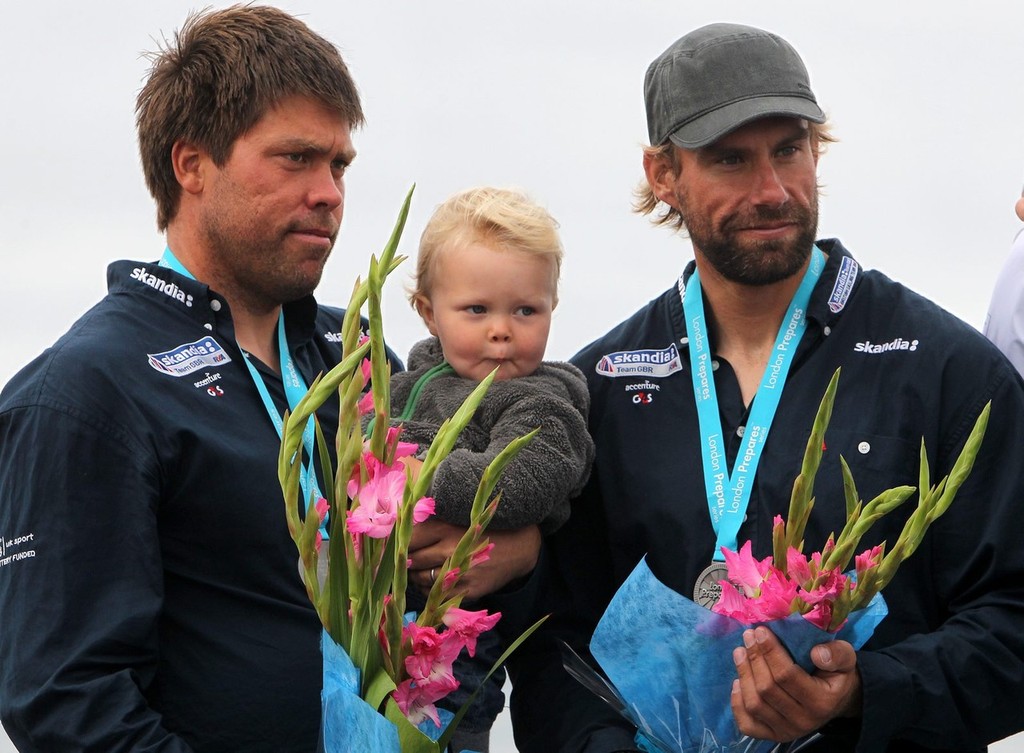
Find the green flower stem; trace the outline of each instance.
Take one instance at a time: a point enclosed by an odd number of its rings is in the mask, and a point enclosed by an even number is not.
[[[774,563],[783,573],[787,574],[786,555],[790,546],[802,551],[804,533],[814,502],[811,494],[823,452],[824,436],[831,417],[841,369],[837,369],[832,376],[818,408],[806,446],[800,473],[794,482],[786,524],[786,532],[781,553],[777,541],[775,544]]]

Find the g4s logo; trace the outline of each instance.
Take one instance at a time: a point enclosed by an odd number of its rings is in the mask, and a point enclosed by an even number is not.
[[[636,392],[632,397],[632,402],[637,405],[646,405],[653,402],[653,394],[649,392]]]
[[[219,386],[212,386],[207,388],[206,393],[212,397],[219,397],[224,395],[224,390]]]

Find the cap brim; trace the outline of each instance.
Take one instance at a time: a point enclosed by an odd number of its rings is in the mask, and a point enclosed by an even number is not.
[[[730,132],[754,120],[766,117],[779,116],[801,118],[817,123],[823,123],[826,119],[824,113],[816,103],[803,97],[786,96],[762,97],[743,100],[726,105],[699,117],[679,128],[669,135],[669,140],[677,146],[687,149],[696,149],[709,145]]]

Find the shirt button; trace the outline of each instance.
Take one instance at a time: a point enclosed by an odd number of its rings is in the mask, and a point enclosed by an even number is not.
[[[824,326],[823,331],[824,335],[826,336],[830,335],[832,330],[829,326]]]
[[[216,299],[213,299],[210,304],[211,311],[218,312],[221,310],[222,306],[220,301]]]
[[[204,328],[211,331],[213,330],[213,325],[210,323],[206,323],[205,325],[204,323]]]
[[[744,436],[745,430],[745,426],[742,425],[737,427],[736,432],[737,436],[742,438]]]
[[[857,450],[862,454],[868,454],[871,449],[870,443],[863,441],[858,444]]]
[[[720,364],[718,360],[712,360],[711,364],[712,368],[713,371],[717,371],[719,368]]]

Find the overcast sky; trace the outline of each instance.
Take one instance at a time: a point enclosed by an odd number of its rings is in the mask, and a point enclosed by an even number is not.
[[[354,138],[359,155],[349,174],[346,220],[317,297],[326,302],[344,304],[354,279],[387,238],[401,199],[412,182],[418,187],[402,251],[412,256],[428,213],[449,194],[475,184],[524,187],[560,221],[567,255],[548,356],[563,360],[671,284],[691,255],[688,242],[630,213],[631,190],[640,176],[640,147],[646,139],[641,79],[649,62],[681,34],[707,22],[728,21],[759,25],[786,37],[803,55],[816,93],[840,140],[819,163],[824,190],[820,236],[839,236],[863,265],[883,270],[980,328],[996,274],[1019,223],[1012,210],[1024,179],[1024,97],[1020,96],[1022,5],[1014,2],[696,2],[692,0],[593,0],[589,2],[452,0],[364,2],[297,0],[279,4],[339,45],[361,90],[369,123]],[[148,65],[139,53],[154,49],[198,4],[174,0],[55,2],[8,2],[0,28],[0,251],[0,385],[56,338],[105,291],[105,266],[115,259],[154,260],[164,248],[138,165],[133,119],[134,100]],[[412,263],[399,270],[386,300],[385,322],[390,342],[402,355],[426,330],[404,302],[402,288]]]

